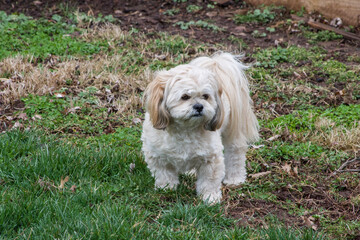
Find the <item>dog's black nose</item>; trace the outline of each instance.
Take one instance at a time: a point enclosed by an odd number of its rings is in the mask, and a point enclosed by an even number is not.
[[[197,104],[199,103],[196,104],[192,107],[196,110],[198,111],[196,112],[200,112],[198,113],[202,112],[203,108],[204,108],[202,104]]]

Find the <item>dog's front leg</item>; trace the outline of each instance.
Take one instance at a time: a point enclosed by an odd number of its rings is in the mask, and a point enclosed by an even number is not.
[[[179,183],[178,175],[175,168],[170,164],[163,163],[165,162],[161,160],[156,158],[156,159],[152,158],[150,162],[147,158],[147,160],[148,166],[151,172],[155,179],[155,186],[156,188],[169,189],[174,189]]]
[[[202,197],[203,200],[210,203],[215,203],[220,202],[222,197],[221,190],[222,181],[225,175],[225,171],[224,160],[222,153],[215,156],[210,159],[205,159],[205,161],[197,170],[197,182],[196,184],[197,194]]]

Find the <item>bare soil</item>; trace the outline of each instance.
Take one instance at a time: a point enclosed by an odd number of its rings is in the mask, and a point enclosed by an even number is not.
[[[0,0],[0,9],[9,13],[19,12],[35,17],[48,17],[54,14],[61,14],[63,11],[61,5],[70,8],[77,8],[81,11],[88,12],[97,16],[98,14],[107,15],[112,15],[121,21],[121,25],[124,30],[135,28],[148,33],[167,32],[210,43],[223,43],[232,45],[228,37],[233,36],[241,38],[249,47],[248,52],[257,47],[267,47],[275,45],[275,40],[280,40],[286,42],[290,45],[308,46],[307,40],[297,31],[296,26],[280,28],[276,31],[272,33],[268,33],[266,37],[258,38],[251,35],[254,30],[263,31],[270,26],[278,26],[284,23],[286,19],[291,18],[289,11],[281,11],[282,16],[278,16],[275,20],[267,24],[248,24],[236,25],[232,18],[236,14],[245,14],[252,8],[243,1],[236,1],[230,0],[223,4],[219,4],[214,8],[208,8],[207,5],[213,1],[199,0],[189,0],[184,4],[178,3],[172,0],[156,1],[158,0],[132,0],[128,1],[120,0],[90,0],[68,1],[55,0],[43,1],[19,0],[20,1]],[[330,58],[336,51],[342,54],[336,54],[336,59],[345,60],[348,55],[353,53],[360,44],[359,42],[344,39],[342,40],[332,41],[320,44],[324,49],[328,50]],[[184,30],[174,24],[180,21],[186,22],[191,21],[206,20],[224,29],[222,32],[217,32],[204,28],[194,27]],[[191,4],[202,6],[201,10],[194,13],[189,13],[185,8]],[[164,14],[166,11],[175,8],[180,9],[180,12],[171,16]],[[356,33],[360,33],[359,29],[355,29]]]

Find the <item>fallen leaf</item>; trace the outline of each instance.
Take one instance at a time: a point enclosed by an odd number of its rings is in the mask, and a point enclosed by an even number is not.
[[[276,39],[274,42],[275,45],[277,46],[284,42],[284,39],[282,38],[278,38],[280,39]]]
[[[284,171],[289,174],[291,173],[291,165],[287,163],[284,163],[286,164],[281,167],[283,171]]]
[[[31,119],[35,121],[35,120],[42,119],[42,116],[37,114],[35,115],[34,115]]]
[[[155,58],[160,59],[158,60],[162,60],[166,59],[166,55],[163,54],[159,55],[155,54]]]
[[[26,113],[20,113],[17,117],[18,119],[27,120],[28,118]]]
[[[332,20],[330,23],[331,26],[336,27],[337,27],[337,28],[341,26],[342,24],[343,23],[341,18],[337,17],[333,19]]]
[[[271,171],[267,171],[265,172],[261,172],[254,174],[249,174],[250,177],[256,179],[267,175],[271,174]]]
[[[76,113],[77,110],[81,110],[81,107],[77,106],[72,108],[71,108],[67,110],[67,113],[72,113],[72,114]]]
[[[297,79],[300,79],[301,77],[302,76],[298,73],[294,71],[294,74]]]
[[[244,26],[238,26],[233,29],[237,32],[247,32],[247,28]]]
[[[61,93],[57,93],[54,95],[58,98],[64,98],[65,96],[66,95]]]
[[[297,92],[303,92],[307,93],[307,94],[312,92],[313,90],[311,88],[301,85],[299,86],[294,88],[294,91]]]
[[[65,185],[65,183],[69,181],[69,176],[66,176],[64,180],[61,176],[61,181],[59,186],[58,187],[59,189],[63,189]]]
[[[207,12],[206,15],[207,16],[211,18],[212,17],[213,17],[217,16],[217,12],[213,11],[211,12]]]
[[[142,122],[140,118],[133,118],[132,121],[133,124],[138,124]]]
[[[12,129],[21,128],[24,126],[20,123],[19,122],[15,122],[15,123],[12,128]]]
[[[255,148],[253,149],[258,149],[265,146],[266,145],[251,145],[251,147]]]
[[[293,175],[296,177],[298,177],[298,168],[296,165],[293,169]]]
[[[273,141],[279,138],[280,137],[282,136],[280,135],[275,135],[267,139],[267,141]]]
[[[51,182],[45,181],[44,180],[40,178],[37,183],[38,183],[40,187],[41,187],[45,190],[52,190],[56,188]]]
[[[337,95],[344,96],[346,92],[346,90],[344,89],[342,90],[341,90],[335,93],[335,95]]]
[[[302,220],[304,221],[305,226],[314,229],[312,230],[317,230],[318,228],[314,222],[315,221],[314,217],[310,216],[311,217],[302,216]]]
[[[131,163],[129,167],[130,168],[130,172],[132,172],[135,167],[135,163]]]
[[[40,1],[33,1],[34,6],[35,5],[39,5],[43,3]]]
[[[77,186],[76,185],[72,185],[70,189],[73,193],[75,193],[77,188]]]

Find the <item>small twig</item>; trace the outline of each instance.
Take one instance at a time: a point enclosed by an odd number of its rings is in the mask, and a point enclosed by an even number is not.
[[[343,170],[346,166],[354,162],[359,161],[360,161],[360,158],[353,158],[355,159],[350,159],[348,160],[344,163],[336,170],[332,173],[330,175],[328,178],[335,175],[339,172],[347,171],[348,170]]]
[[[307,22],[309,26],[319,29],[324,30],[332,31],[343,36],[343,37],[348,39],[360,41],[360,37],[357,35],[353,33],[347,32],[343,30],[339,29],[336,28],[322,23],[316,22],[312,20],[310,20]]]
[[[345,170],[341,170],[338,172],[360,172],[360,169],[347,169]]]

